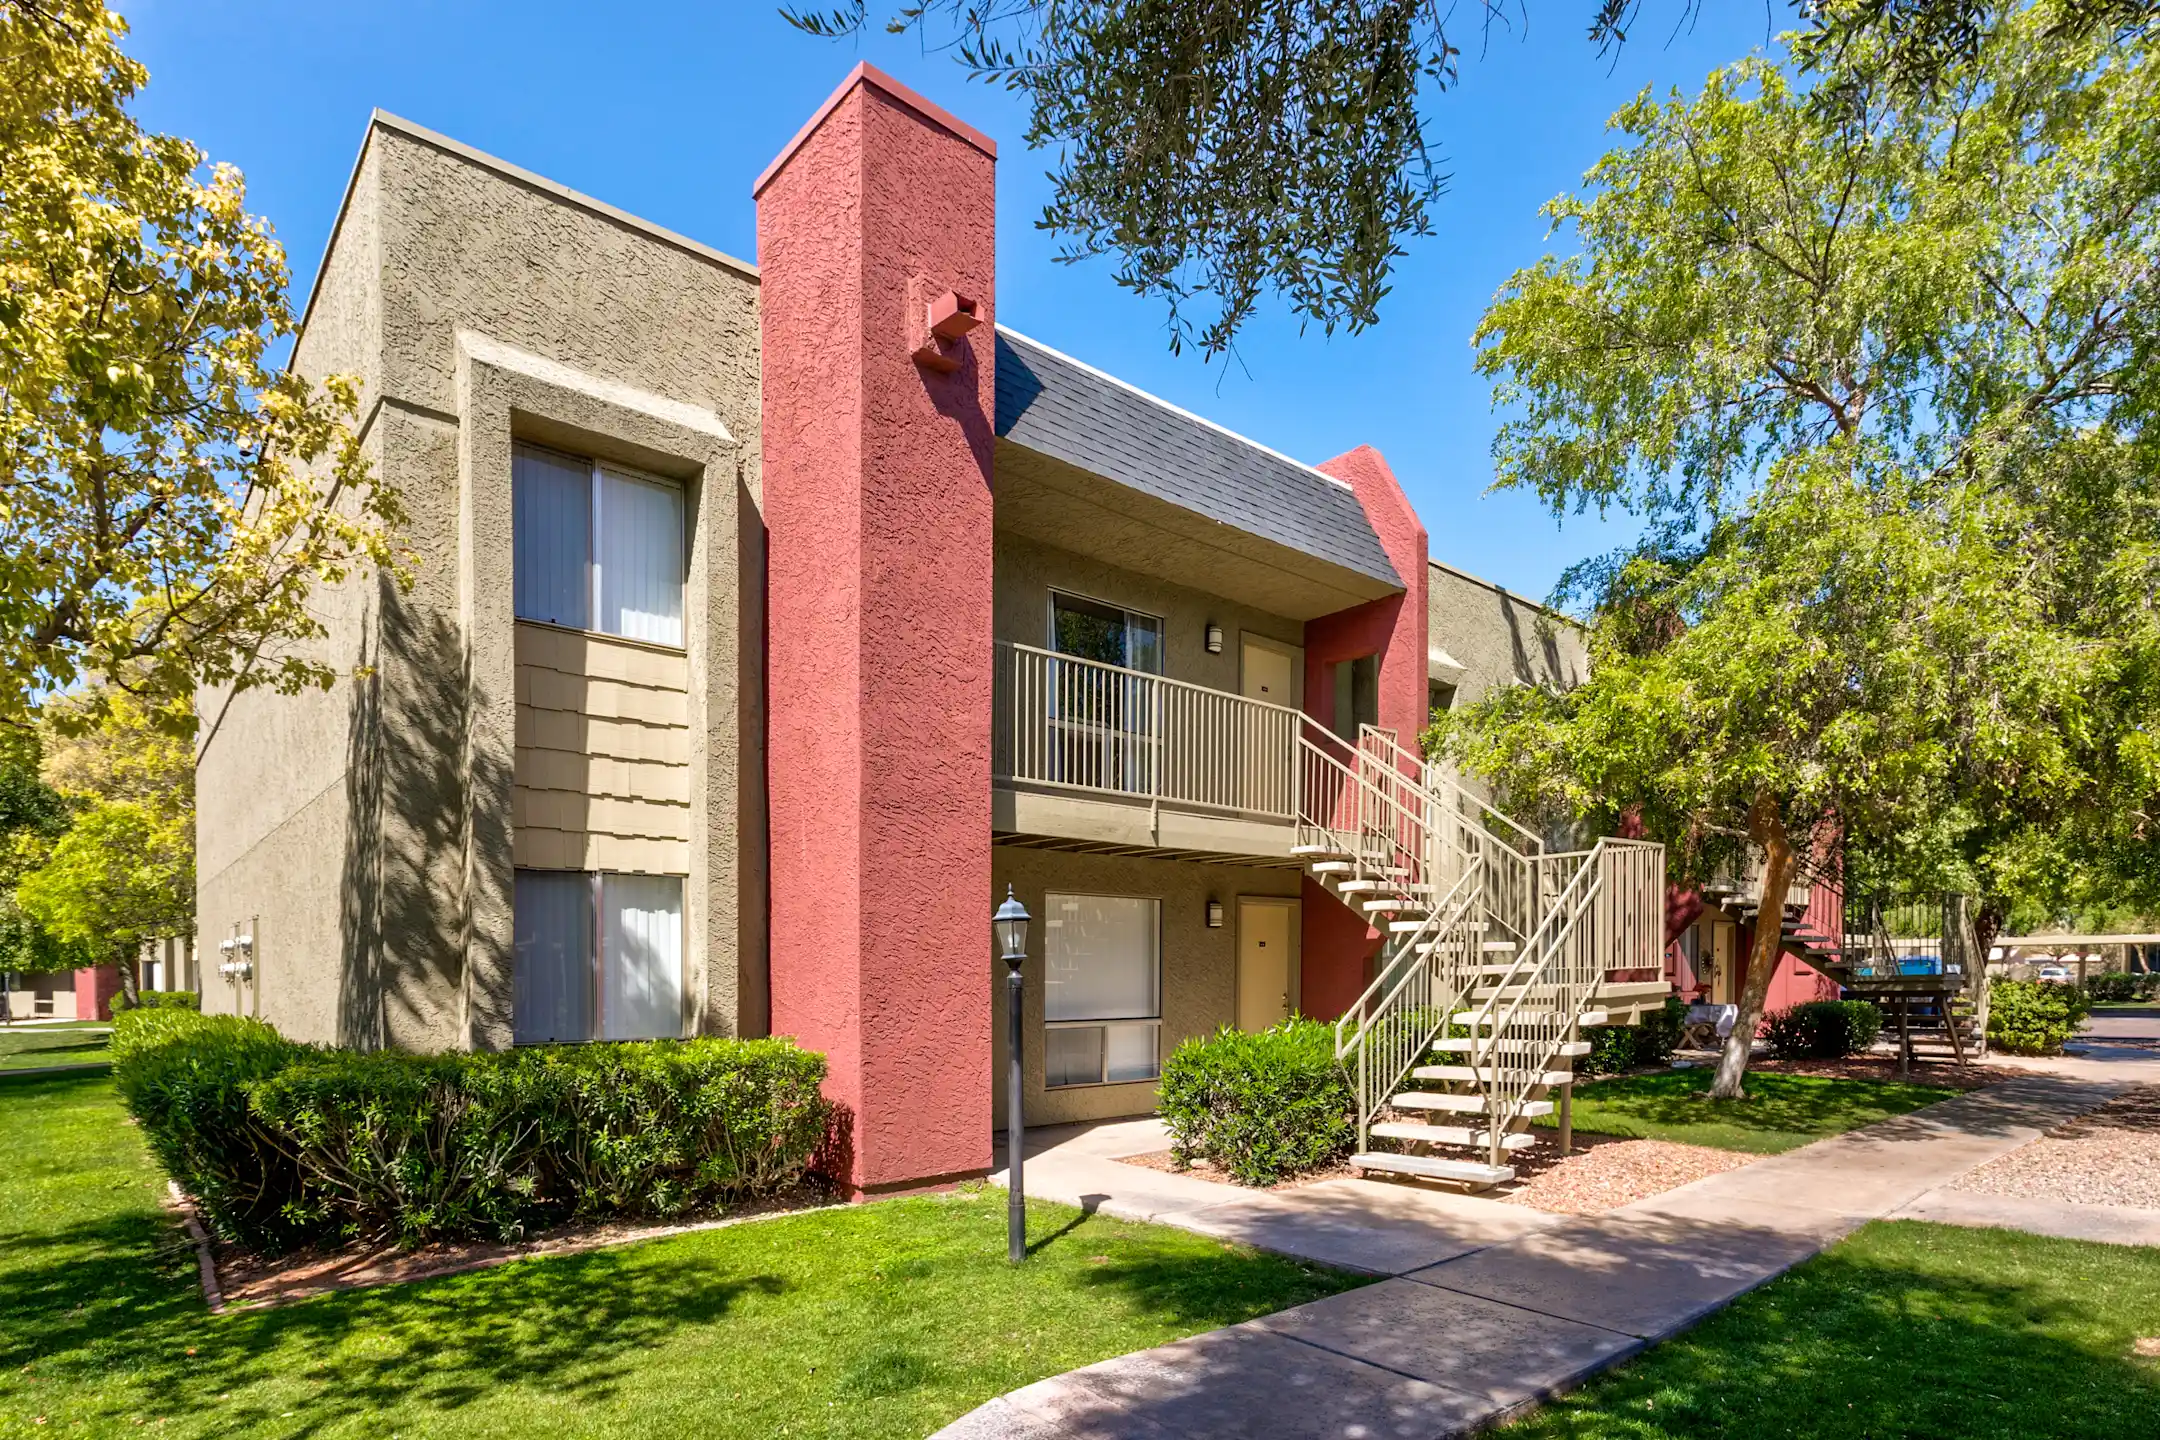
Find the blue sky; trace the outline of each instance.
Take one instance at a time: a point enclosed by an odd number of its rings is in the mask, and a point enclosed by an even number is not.
[[[147,124],[190,137],[248,175],[251,206],[274,222],[292,257],[297,304],[311,281],[371,107],[382,107],[736,255],[755,258],[751,181],[857,59],[869,59],[989,133],[1000,143],[1000,320],[1298,458],[1318,461],[1364,442],[1383,450],[1426,521],[1435,557],[1540,597],[1569,562],[1613,544],[1620,532],[1583,518],[1560,525],[1528,496],[1486,494],[1494,419],[1488,386],[1473,373],[1469,334],[1506,275],[1552,248],[1537,207],[1575,184],[1607,146],[1606,117],[1644,85],[1695,87],[1710,70],[1766,43],[1768,19],[1759,4],[1709,6],[1691,30],[1669,38],[1656,3],[1615,64],[1582,40],[1581,0],[1530,0],[1530,27],[1465,37],[1461,84],[1432,108],[1450,190],[1435,209],[1436,234],[1411,246],[1377,326],[1358,337],[1303,334],[1277,311],[1262,314],[1228,367],[1168,353],[1161,308],[1117,289],[1109,262],[1057,265],[1054,238],[1033,228],[1047,193],[1047,157],[1022,149],[1023,107],[912,38],[873,34],[836,45],[794,32],[768,3],[461,3],[395,0],[333,5],[291,0],[116,0],[135,28],[130,48],[152,71],[140,108]]]

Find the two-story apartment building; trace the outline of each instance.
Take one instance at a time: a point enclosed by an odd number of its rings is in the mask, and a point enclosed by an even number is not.
[[[1036,917],[1027,972],[1027,1119],[1032,1123],[1145,1112],[1163,1054],[1185,1036],[1344,1009],[1367,983],[1381,931],[1302,870],[1296,848],[1300,767],[1370,724],[1413,738],[1448,663],[1429,643],[1433,580],[1424,528],[1379,453],[1364,447],[1315,467],[1278,454],[998,324],[993,143],[902,85],[860,66],[757,181],[756,267],[388,115],[371,121],[305,319],[296,366],[359,377],[366,455],[409,508],[410,585],[375,575],[323,592],[324,652],[348,677],[319,695],[203,697],[220,721],[197,782],[206,1009],[255,1013],[302,1039],[429,1049],[698,1034],[787,1034],[827,1054],[859,1193],[945,1183],[989,1168],[1000,1048],[988,914],[1009,887]]]

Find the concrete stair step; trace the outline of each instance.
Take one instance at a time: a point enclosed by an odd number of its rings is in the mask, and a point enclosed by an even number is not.
[[[1490,1072],[1470,1065],[1426,1065],[1412,1068],[1410,1078],[1434,1082],[1479,1083],[1486,1079]],[[1559,1087],[1572,1085],[1577,1077],[1571,1070],[1546,1071],[1538,1082],[1547,1087]]]
[[[1366,914],[1408,914],[1423,915],[1429,913],[1427,908],[1421,901],[1406,899],[1381,899],[1364,902],[1361,907]]]
[[[1353,879],[1341,882],[1335,886],[1338,893],[1351,895],[1360,894],[1370,894],[1396,891],[1398,887],[1379,879]]]
[[[1375,1137],[1427,1144],[1486,1147],[1492,1143],[1488,1129],[1398,1121],[1373,1123],[1368,1132]],[[1499,1138],[1503,1151],[1519,1150],[1537,1144],[1539,1137],[1532,1133],[1503,1133]]]
[[[1480,1187],[1502,1183],[1513,1178],[1515,1173],[1511,1167],[1490,1165],[1435,1156],[1407,1155],[1382,1152],[1362,1152],[1351,1156],[1348,1163],[1356,1168],[1430,1179],[1456,1181]]]
[[[1490,1112],[1488,1098],[1477,1094],[1455,1094],[1421,1091],[1407,1091],[1391,1096],[1389,1104],[1399,1109],[1472,1115],[1482,1115]],[[1555,1107],[1548,1101],[1528,1101],[1519,1108],[1519,1119],[1551,1114]]]
[[[1518,1009],[1506,1017],[1513,1023],[1537,1023],[1574,1021],[1585,1028],[1608,1024],[1609,1016],[1605,1011],[1590,1010],[1572,1014],[1551,1010]],[[1454,1023],[1476,1026],[1490,1025],[1502,1018],[1501,1013],[1490,1009],[1456,1011],[1450,1018]]]
[[[1347,860],[1320,860],[1312,863],[1306,868],[1316,876],[1325,876],[1354,873],[1357,867],[1354,862]]]

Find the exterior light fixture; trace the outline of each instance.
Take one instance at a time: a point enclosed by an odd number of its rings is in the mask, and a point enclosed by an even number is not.
[[[1208,899],[1206,906],[1206,924],[1208,928],[1220,928],[1224,925],[1225,907],[1221,901],[1214,899]]]
[[[993,913],[993,934],[1008,972],[1009,1067],[1008,1072],[1008,1260],[1016,1265],[1026,1259],[1026,1243],[1023,1174],[1024,1143],[1023,1106],[1023,968],[1030,916],[1008,885],[1008,897]]]
[[[1224,646],[1224,631],[1220,624],[1210,621],[1205,628],[1205,649],[1212,654],[1220,654]]]

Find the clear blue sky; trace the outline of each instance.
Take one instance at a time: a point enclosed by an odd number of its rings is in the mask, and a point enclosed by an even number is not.
[[[794,32],[768,3],[618,3],[254,0],[114,0],[135,27],[131,49],[152,71],[140,109],[149,125],[188,136],[247,174],[251,207],[274,222],[292,257],[297,305],[311,281],[371,108],[379,106],[736,255],[755,258],[751,181],[859,57],[872,61],[981,128],[1000,142],[1000,320],[1296,457],[1316,462],[1365,442],[1386,454],[1427,524],[1435,557],[1540,597],[1569,562],[1610,545],[1619,533],[1582,518],[1559,525],[1527,496],[1486,494],[1494,416],[1467,341],[1485,304],[1510,272],[1548,251],[1539,204],[1572,187],[1607,146],[1606,118],[1643,85],[1695,87],[1710,70],[1766,43],[1769,19],[1762,5],[1709,5],[1691,31],[1667,38],[1680,2],[1654,3],[1615,65],[1582,40],[1588,0],[1530,0],[1530,28],[1494,33],[1485,51],[1466,33],[1461,86],[1433,103],[1450,190],[1436,208],[1436,234],[1412,245],[1376,328],[1359,337],[1302,335],[1278,312],[1262,315],[1228,368],[1168,353],[1160,308],[1117,289],[1108,262],[1057,265],[1054,239],[1033,227],[1047,193],[1047,157],[1022,149],[1023,107],[914,40],[877,33],[837,45]]]

